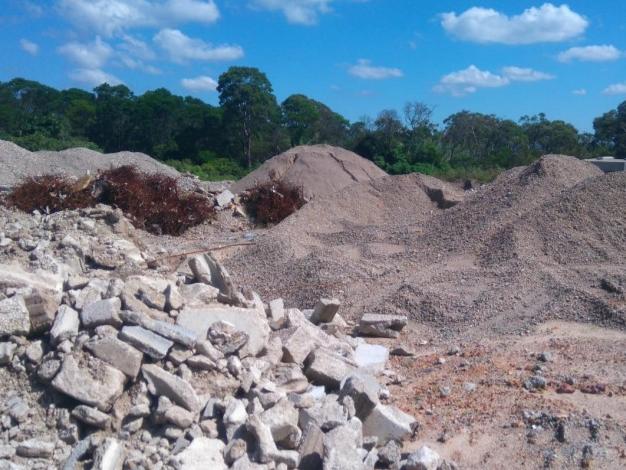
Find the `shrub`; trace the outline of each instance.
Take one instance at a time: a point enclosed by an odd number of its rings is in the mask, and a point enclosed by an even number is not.
[[[198,194],[180,191],[176,179],[160,174],[145,174],[132,166],[124,166],[99,173],[95,178],[81,180],[77,183],[59,176],[48,175],[36,178],[29,178],[13,189],[6,201],[9,206],[28,212],[35,210],[52,213],[60,210],[85,208],[101,203],[120,208],[132,221],[135,226],[156,234],[180,235],[188,229],[205,221],[213,216],[214,210],[212,203],[206,198]]]
[[[259,224],[266,225],[279,223],[291,214],[301,208],[305,203],[303,193],[301,189],[291,186],[283,182],[270,181],[266,183],[258,185],[243,195],[241,199],[244,204],[249,215]]]

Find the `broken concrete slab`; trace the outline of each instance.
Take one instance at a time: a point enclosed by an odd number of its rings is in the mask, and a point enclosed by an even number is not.
[[[226,189],[215,196],[215,200],[217,205],[222,208],[226,206],[231,203],[234,199],[235,197],[234,195],[230,190]]]
[[[164,358],[174,343],[171,341],[148,330],[138,326],[124,326],[120,332],[119,338],[135,347],[139,350],[153,358],[158,360]]]
[[[119,298],[111,298],[109,299],[99,300],[88,304],[81,310],[80,318],[82,323],[85,328],[94,328],[100,325],[110,325],[115,327],[119,327],[123,324],[119,315],[121,307],[121,302]]]
[[[98,358],[108,363],[132,379],[136,378],[139,372],[143,358],[143,354],[139,351],[129,344],[114,337],[108,336],[99,339],[95,338],[85,343],[84,347]]]
[[[176,324],[154,319],[140,313],[127,311],[123,311],[120,315],[123,321],[128,324],[139,326],[156,334],[177,343],[192,349],[196,342],[196,336],[194,332]]]
[[[99,446],[94,454],[92,470],[121,470],[124,462],[125,453],[124,446],[121,442],[113,438],[106,438]]]
[[[323,299],[323,298],[318,301],[311,315],[310,321],[315,324],[326,323],[330,323],[334,318],[340,306],[339,300],[335,299]]]
[[[164,395],[172,401],[192,412],[197,412],[202,405],[193,387],[186,381],[174,375],[155,365],[143,365],[142,370],[143,376],[153,388],[157,395]]]
[[[383,445],[392,440],[401,441],[412,435],[417,425],[416,420],[411,416],[405,413],[393,406],[384,405],[379,403],[369,414],[363,423],[363,432],[364,436],[377,436],[379,444]]]
[[[0,337],[7,337],[13,335],[25,335],[29,334],[31,327],[30,316],[23,297],[19,295],[0,300]]]
[[[389,356],[389,350],[385,347],[381,345],[368,344],[363,342],[356,347],[354,354],[354,360],[361,371],[376,374],[381,372],[385,369]]]
[[[386,338],[396,338],[399,336],[400,332],[408,323],[408,319],[406,316],[394,315],[368,314],[364,314],[361,319],[357,328],[359,335]]]
[[[256,356],[264,349],[269,337],[270,329],[266,318],[262,318],[255,309],[247,309],[235,307],[213,306],[203,308],[191,308],[187,307],[183,309],[177,318],[177,324],[185,328],[194,332],[198,341],[206,340],[208,331],[212,324],[222,321],[232,324],[236,329],[242,331],[248,335],[249,339],[245,346],[239,352],[240,357],[252,356]]]
[[[212,439],[205,437],[196,437],[187,448],[180,453],[176,458],[176,468],[183,470],[227,470],[228,468],[223,457],[224,443],[218,439]]]
[[[323,385],[332,389],[338,390],[343,379],[357,371],[357,366],[352,362],[339,355],[327,350],[323,348],[318,348],[310,353],[306,361],[305,376],[316,383]]]
[[[58,391],[70,396],[83,403],[97,408],[102,411],[108,411],[116,400],[123,392],[126,376],[120,371],[110,366],[97,358],[90,358],[80,363],[78,359],[71,355],[67,355],[64,359],[60,370],[52,382],[52,386]]]
[[[309,331],[304,327],[296,327],[283,331],[281,336],[283,341],[283,361],[300,365],[303,365],[306,359],[313,350],[318,346],[318,342],[311,336]]]
[[[28,309],[31,323],[31,330],[34,332],[42,332],[48,329],[52,325],[61,300],[57,292],[46,290],[32,290],[31,294],[24,297],[26,308]]]
[[[79,315],[76,311],[67,305],[61,305],[58,310],[52,327],[50,333],[51,343],[54,345],[58,344],[63,341],[76,336],[80,325]]]
[[[339,396],[341,400],[346,396],[352,398],[354,403],[356,416],[362,420],[366,419],[379,402],[379,394],[381,387],[375,378],[366,374],[359,373],[350,376],[346,378],[341,387]]]

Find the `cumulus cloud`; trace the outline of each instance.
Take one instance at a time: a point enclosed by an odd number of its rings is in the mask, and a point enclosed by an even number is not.
[[[220,15],[218,7],[213,0],[57,0],[58,11],[68,20],[78,27],[85,30],[94,31],[105,36],[111,36],[137,27],[164,27],[193,22],[198,23],[214,23],[219,19]]]
[[[546,80],[550,80],[555,78],[553,75],[531,69],[532,68],[523,68],[512,66],[502,68],[503,75],[510,80],[513,81],[532,82]]]
[[[363,59],[359,59],[356,64],[351,66],[347,71],[352,75],[362,79],[375,80],[381,80],[391,78],[399,78],[403,77],[402,69],[377,66],[372,65],[371,61]]]
[[[107,73],[100,69],[88,69],[82,68],[72,71],[69,75],[70,79],[88,86],[95,87],[104,83],[108,83],[110,85],[117,85],[123,82],[113,75]]]
[[[38,54],[39,50],[39,46],[35,43],[27,39],[21,39],[20,41],[20,45],[23,50],[29,54],[34,56]]]
[[[70,42],[63,45],[58,48],[58,52],[83,69],[99,69],[106,63],[113,53],[113,50],[109,44],[103,41],[99,36],[93,41],[89,43]]]
[[[119,58],[119,65],[120,65],[131,70],[135,70],[142,71],[149,74],[156,75],[161,74],[161,70],[154,66],[146,63],[140,60],[122,54]]]
[[[182,63],[191,60],[221,61],[234,60],[241,58],[244,54],[243,49],[237,45],[222,45],[214,46],[199,39],[191,38],[187,36],[180,31],[175,29],[163,29],[154,36],[154,40],[169,56],[171,60],[178,63]]]
[[[551,3],[546,3],[539,7],[528,8],[518,15],[510,16],[493,9],[478,7],[473,7],[460,14],[453,12],[441,14],[441,25],[450,34],[462,40],[480,43],[498,43],[511,45],[528,44],[547,42],[561,42],[578,36],[585,32],[589,24],[586,18],[570,9],[567,5],[556,6]]]
[[[620,59],[623,55],[623,53],[613,45],[591,45],[593,46],[577,47],[573,47],[559,54],[558,59],[561,62],[581,61],[590,62],[597,62],[614,61]]]
[[[613,84],[607,87],[603,92],[603,94],[608,95],[626,95],[626,82],[621,83]]]
[[[288,22],[295,24],[313,25],[317,23],[319,15],[327,13],[331,11],[330,5],[333,0],[252,0],[251,5],[256,8],[272,11],[281,11],[286,18]]]
[[[182,86],[186,89],[195,92],[212,92],[217,90],[218,82],[212,78],[208,76],[199,76],[194,78],[186,78],[181,80]]]
[[[583,88],[579,89],[576,89],[572,91],[572,95],[573,94],[577,96],[583,96],[587,95],[587,90]]]
[[[445,75],[434,88],[434,91],[441,93],[448,93],[454,96],[463,96],[477,92],[480,88],[497,88],[509,85],[513,82],[532,82],[553,79],[554,76],[528,68],[523,68],[514,66],[504,67],[501,74],[481,70],[473,64],[466,69]]]
[[[133,57],[143,60],[154,60],[156,57],[156,55],[149,45],[143,41],[137,38],[127,34],[123,35],[121,44],[118,47],[120,50]]]

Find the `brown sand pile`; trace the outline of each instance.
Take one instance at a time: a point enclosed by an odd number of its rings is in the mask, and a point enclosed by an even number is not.
[[[367,311],[408,314],[415,320],[444,334],[482,335],[487,330],[507,332],[522,331],[531,324],[554,318],[574,319],[621,327],[626,326],[626,304],[622,297],[601,287],[608,283],[626,288],[626,210],[626,173],[604,175],[592,165],[571,157],[547,156],[530,166],[506,171],[494,183],[466,197],[465,201],[449,209],[442,209],[420,185],[421,177],[413,176],[384,178],[370,185],[355,185],[328,198],[315,201],[267,233],[255,247],[244,250],[227,262],[230,268],[266,296],[282,296],[290,303],[311,304],[321,295],[339,296],[346,306],[344,313],[354,318]]]
[[[354,153],[341,148],[327,145],[315,145],[313,146],[301,146],[293,148],[268,160],[259,168],[234,184],[232,188],[235,192],[240,192],[271,180],[280,180],[292,185],[303,189],[304,194],[307,199],[330,194],[356,182],[368,181],[387,175],[371,161],[365,159]]]

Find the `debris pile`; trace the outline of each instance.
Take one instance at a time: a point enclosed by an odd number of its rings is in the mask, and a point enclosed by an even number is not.
[[[246,212],[258,224],[264,225],[275,224],[280,222],[293,213],[301,208],[305,203],[304,197],[301,189],[292,186],[284,182],[277,182],[271,181],[259,185],[243,193],[240,198],[246,208]]]
[[[0,208],[0,355],[0,386],[4,393],[0,399],[0,468],[127,469],[371,469],[376,468],[439,469],[454,468],[426,446],[409,455],[402,453],[402,442],[418,432],[416,420],[391,404],[388,391],[376,376],[387,368],[388,349],[345,334],[350,329],[339,313],[339,301],[323,298],[310,310],[287,309],[280,298],[266,305],[254,291],[237,288],[226,270],[210,255],[189,256],[174,272],[149,268],[158,253],[148,254],[133,242],[135,230],[120,211],[101,205],[94,208],[29,215]],[[369,318],[370,333],[401,330],[402,319],[376,324],[375,318]]]

